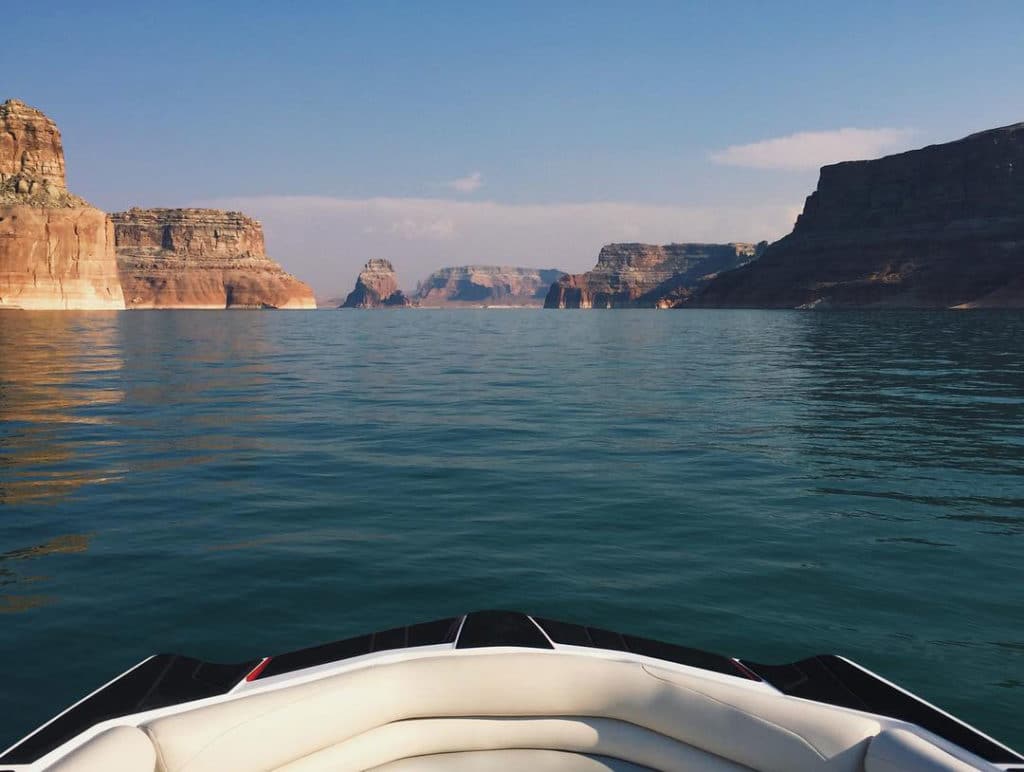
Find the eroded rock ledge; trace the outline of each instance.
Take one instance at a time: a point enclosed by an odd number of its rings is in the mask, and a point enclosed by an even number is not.
[[[719,272],[731,269],[755,259],[764,245],[741,243],[718,244],[680,243],[661,246],[635,243],[609,244],[601,249],[595,268],[586,273],[564,275],[552,284],[544,302],[544,308],[649,308],[670,307],[682,301]]]
[[[399,288],[395,271],[389,259],[370,259],[359,274],[354,288],[340,307],[349,308],[404,307],[410,305],[410,301]]]
[[[316,307],[312,291],[308,286],[283,270],[280,265],[266,255],[262,228],[259,222],[241,213],[209,209],[133,209],[113,215],[117,260],[127,306],[131,309],[166,308],[195,308],[210,309],[245,308],[311,309]]]

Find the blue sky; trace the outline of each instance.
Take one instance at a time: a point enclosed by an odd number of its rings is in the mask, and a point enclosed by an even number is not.
[[[193,3],[173,3],[23,3],[4,10],[0,98],[18,97],[48,112],[63,129],[71,188],[103,208],[207,203],[239,206],[264,220],[272,254],[323,292],[347,287],[368,257],[391,257],[408,287],[440,264],[495,262],[586,269],[605,240],[752,240],[782,236],[815,183],[817,164],[838,158],[876,156],[1024,119],[1024,2],[601,2],[415,2]]]

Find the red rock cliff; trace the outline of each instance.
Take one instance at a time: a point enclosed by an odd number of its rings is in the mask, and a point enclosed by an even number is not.
[[[960,140],[869,161],[848,162],[822,167],[816,191],[807,198],[804,209],[791,234],[771,245],[757,263],[723,274],[707,286],[694,301],[703,306],[746,307],[1024,307],[1024,123],[974,134]]]
[[[669,307],[681,301],[717,272],[730,269],[754,259],[760,249],[759,245],[741,243],[719,244],[682,243],[662,246],[632,243],[607,245],[601,249],[596,267],[587,273],[564,275],[551,285],[544,304],[544,308],[646,308]]]
[[[112,225],[107,215],[66,190],[65,163],[60,134],[54,122],[41,112],[14,99],[0,104],[0,307],[14,307],[29,310],[91,310],[124,309],[124,300],[117,272]]]
[[[285,271],[265,254],[264,240],[261,223],[240,213],[208,209],[135,209],[113,215],[118,263],[127,306],[131,309],[164,308],[200,308],[209,309],[242,308],[310,309],[316,307],[312,289]]]

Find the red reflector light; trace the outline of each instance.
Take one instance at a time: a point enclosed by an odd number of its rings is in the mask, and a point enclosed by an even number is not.
[[[245,682],[251,682],[258,678],[259,676],[273,658],[269,657],[265,657],[245,678]]]

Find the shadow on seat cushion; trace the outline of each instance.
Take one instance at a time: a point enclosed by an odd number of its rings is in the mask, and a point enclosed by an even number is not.
[[[943,750],[911,732],[899,729],[889,729],[882,732],[872,740],[868,748],[865,760],[865,772],[976,772],[976,767],[961,761]]]
[[[410,719],[381,726],[333,746],[316,752],[280,768],[278,772],[322,772],[326,770],[359,770],[373,768],[407,758],[470,751],[491,751],[521,749],[564,751],[574,754],[596,755],[668,772],[750,772],[749,769],[639,726],[613,719],[561,717],[551,718],[469,718]]]

